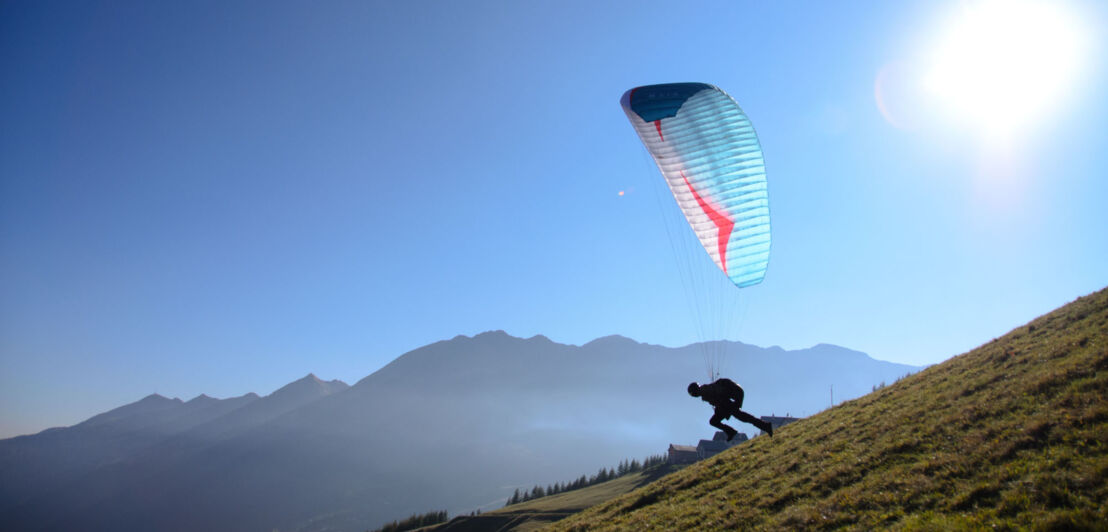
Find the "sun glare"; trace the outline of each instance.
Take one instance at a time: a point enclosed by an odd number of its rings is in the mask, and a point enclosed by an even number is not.
[[[965,4],[939,40],[926,81],[928,87],[955,116],[959,122],[965,122],[992,136],[1007,136],[1027,127],[1065,98],[1075,81],[1082,61],[1082,27],[1072,14],[1065,11],[1061,4],[1013,0]]]

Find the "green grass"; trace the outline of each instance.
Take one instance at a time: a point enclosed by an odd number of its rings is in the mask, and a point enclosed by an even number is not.
[[[553,530],[797,529],[828,528],[923,530],[1031,529],[1036,530],[1108,530],[1108,301],[1108,288],[1078,300],[978,348],[869,394],[780,429],[773,438],[761,437],[550,525]]]
[[[643,472],[627,474],[618,478],[583,488],[516,504],[476,516],[463,516],[455,518],[446,524],[425,529],[441,532],[451,532],[492,530],[524,532],[541,528],[555,521],[632,491],[678,469],[671,466],[663,465]]]
[[[638,473],[628,474],[606,482],[601,483],[581,489],[541,498],[507,507],[496,512],[515,513],[537,511],[541,512],[560,511],[577,512],[631,491],[677,469],[670,466],[663,466],[660,468]]]

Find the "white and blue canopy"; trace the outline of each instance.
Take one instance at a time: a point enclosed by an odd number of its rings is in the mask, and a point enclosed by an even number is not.
[[[767,269],[770,249],[770,223],[767,184],[762,151],[750,120],[734,100],[716,86],[700,83],[675,83],[637,87],[628,91],[620,98],[623,109],[666,180],[670,190],[700,242],[716,264],[737,287],[745,287],[761,282]]]

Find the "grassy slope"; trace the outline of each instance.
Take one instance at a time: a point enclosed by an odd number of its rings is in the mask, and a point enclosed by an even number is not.
[[[814,528],[976,529],[984,526],[1063,530],[1108,528],[1108,295],[1108,288],[1080,299],[972,351],[904,379],[895,384],[781,429],[774,439],[762,437],[552,525],[554,529],[633,529]]]
[[[644,472],[625,475],[616,479],[584,488],[513,505],[476,516],[460,516],[439,527],[433,527],[426,529],[441,532],[485,531],[491,530],[524,532],[541,528],[550,523],[632,491],[653,481],[676,469],[668,465]]]

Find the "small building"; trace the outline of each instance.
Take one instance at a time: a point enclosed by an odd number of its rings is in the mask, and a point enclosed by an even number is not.
[[[739,444],[748,440],[748,436],[744,433],[737,433],[731,441],[727,441],[726,434],[718,430],[714,435],[712,440],[701,440],[696,447],[698,458],[702,460],[713,456],[735,445]]]
[[[668,451],[668,463],[673,465],[682,464],[690,464],[698,461],[698,451],[697,447],[684,445],[670,444]]]
[[[779,428],[783,426],[799,420],[799,418],[791,417],[787,415],[783,417],[773,416],[761,416],[760,419],[771,424],[772,427],[775,431]],[[765,434],[765,432],[761,430],[760,434]]]

